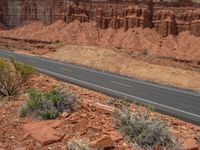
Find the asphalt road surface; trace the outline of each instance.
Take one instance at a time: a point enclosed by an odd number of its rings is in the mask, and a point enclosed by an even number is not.
[[[33,66],[40,72],[54,77],[60,80],[68,82],[84,87],[97,91],[119,98],[123,98],[132,101],[137,101],[143,103],[149,104],[155,106],[156,110],[162,113],[173,116],[178,118],[195,124],[200,126],[200,93],[194,92],[187,90],[169,87],[148,82],[126,77],[103,72],[74,65],[55,61],[39,57],[31,56],[24,55],[2,50],[0,50],[0,57],[7,58],[14,58],[19,61]]]

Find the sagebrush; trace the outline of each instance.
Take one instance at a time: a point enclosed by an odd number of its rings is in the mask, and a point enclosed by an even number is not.
[[[23,117],[27,116],[29,114],[34,115],[42,119],[53,119],[57,117],[58,117],[59,114],[63,112],[70,112],[74,111],[76,103],[76,99],[75,96],[70,93],[64,91],[58,88],[56,88],[46,93],[42,93],[34,89],[29,92],[29,98],[25,105],[21,108],[20,112],[20,116]]]
[[[0,96],[4,96],[3,97],[12,95],[16,94],[27,81],[33,74],[34,72],[34,68],[23,63],[18,62],[13,59],[10,61],[8,61],[4,59],[0,58]]]
[[[67,150],[91,150],[91,149],[87,141],[86,140],[78,139],[74,139],[70,141],[69,141],[67,146]]]
[[[118,128],[121,133],[131,142],[140,146],[141,147],[148,149],[153,148],[151,147],[158,146],[169,147],[173,145],[173,141],[167,126],[166,123],[165,123],[158,118],[153,120],[154,119],[151,119],[147,112],[141,112],[140,110],[136,110],[134,113],[129,111],[127,107],[124,107],[120,110],[115,111],[113,115]]]

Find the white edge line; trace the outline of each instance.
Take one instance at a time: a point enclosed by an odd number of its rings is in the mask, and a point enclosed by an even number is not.
[[[81,82],[86,84],[91,85],[95,87],[96,87],[109,91],[117,93],[126,96],[124,97],[129,97],[143,101],[151,104],[167,108],[173,110],[189,115],[194,116],[200,118],[200,115],[195,114],[188,112],[178,109],[177,109],[173,107],[168,106],[154,102],[147,100],[145,100],[145,99],[134,96],[124,93],[111,89],[107,88],[97,85],[84,81],[83,81],[73,78],[66,76],[56,73],[52,72],[53,71],[48,71],[48,70],[36,67],[35,67],[36,69],[41,71],[42,72],[46,72],[50,74],[59,76],[63,78],[67,78],[71,80],[78,81],[76,82]],[[47,61],[52,62],[53,62],[55,61],[51,61],[47,60]],[[41,59],[39,58],[37,59],[43,60],[45,59]],[[180,92],[185,93],[185,92],[180,91]],[[91,70],[94,72],[97,72],[95,71]],[[35,58],[37,58],[36,56]]]
[[[112,83],[123,86],[128,87],[132,88],[131,87],[133,86],[126,84],[115,81],[111,81]]]
[[[73,72],[73,71],[68,69],[62,68],[59,69],[61,70],[69,72]]]
[[[31,58],[35,58],[43,61],[48,61],[48,62],[60,64],[65,65],[76,68],[89,71],[90,72],[97,73],[113,77],[122,79],[128,81],[140,83],[154,87],[158,87],[164,89],[171,90],[169,91],[174,91],[190,95],[198,96],[199,98],[200,94],[198,94],[182,91],[174,88],[170,88],[155,84],[146,82],[145,81],[141,81],[134,79],[130,79],[119,75],[115,75],[107,73],[101,71],[97,71],[92,69],[85,68],[85,66],[83,69],[83,67],[70,64],[62,62],[59,62],[55,60],[48,60],[50,59],[43,57],[45,58],[41,58],[36,56],[32,56]]]
[[[43,58],[36,56],[31,56],[23,54],[19,54],[14,52],[7,52],[3,50],[3,54],[5,54],[10,55],[6,53],[12,53],[16,54],[20,56],[21,55],[23,56],[32,58],[53,63],[62,64],[60,65],[65,65],[80,69],[89,71],[90,72],[98,73],[101,74],[113,77],[118,78],[129,81],[134,82],[140,83],[154,87],[156,87],[169,90],[171,91],[175,91],[181,93],[187,94],[189,95],[198,96],[199,98],[200,94],[190,93],[192,92],[187,92],[173,88],[167,87],[161,86],[163,85],[158,85],[155,83],[156,84],[145,82],[147,81],[140,81],[135,79],[131,79],[118,75],[111,74],[100,71],[92,70],[94,69],[89,69],[85,67],[78,66],[66,63],[57,61],[55,60],[51,60],[47,58]]]
[[[159,106],[164,107],[169,109],[174,110],[178,112],[179,112],[189,115],[200,118],[200,115],[195,114],[188,112],[178,109],[177,109],[173,107],[167,106],[163,104],[161,104],[147,100],[145,100],[145,99],[134,96],[124,93],[111,89],[107,88],[97,85],[84,81],[82,81],[78,79],[73,78],[66,76],[56,73],[55,73],[51,71],[46,70],[41,68],[36,67],[36,69],[42,71],[40,72],[44,72],[54,75],[59,76],[63,78],[67,78],[71,80],[73,80],[77,82],[83,83],[96,87],[109,91],[117,93],[126,96],[124,97],[129,97],[143,101],[147,103],[148,103]]]

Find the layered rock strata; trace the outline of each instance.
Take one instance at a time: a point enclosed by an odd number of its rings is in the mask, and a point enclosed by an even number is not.
[[[194,4],[189,0],[175,1],[168,4],[165,0],[155,1],[154,2],[150,0],[146,2],[134,0],[130,1],[116,1],[112,0],[106,1],[91,1],[85,0],[72,2],[64,0],[0,0],[0,22],[7,26],[11,28],[21,24],[27,21],[32,21],[39,20],[48,25],[60,19],[68,23],[78,19],[81,22],[88,22],[92,20],[96,22],[98,28],[102,29],[113,28],[115,29],[124,28],[125,31],[131,28],[154,28],[160,35],[164,36],[173,35],[177,35],[184,31],[189,31],[193,35],[200,36],[200,10],[195,8],[200,4]]]

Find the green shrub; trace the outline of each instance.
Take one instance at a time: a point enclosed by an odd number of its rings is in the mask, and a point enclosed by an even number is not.
[[[69,141],[67,146],[67,150],[91,150],[90,146],[89,145],[85,140],[78,139],[74,139],[70,141]]]
[[[29,93],[29,98],[25,105],[21,108],[20,112],[20,116],[23,117],[24,117],[30,114],[36,115],[36,117],[38,117],[42,119],[53,119],[59,116],[59,113],[66,112],[70,112],[74,111],[76,100],[74,96],[72,94],[64,92],[60,89],[56,88],[46,93],[40,93],[39,91],[35,90],[31,90]]]
[[[4,59],[0,58],[0,96],[8,96],[16,94],[27,81],[33,74],[34,73],[34,69],[31,67],[25,64],[21,63],[18,62],[13,59],[9,62]]]
[[[166,124],[160,120],[159,119],[153,120],[152,120],[148,114],[148,112],[142,112],[138,110],[137,111],[133,113],[128,110],[128,108],[123,107],[121,111],[115,111],[113,115],[115,119],[117,126],[119,130],[130,142],[135,143],[140,146],[146,148],[151,148],[155,146],[164,146],[164,147],[173,145],[173,142],[169,132]]]

